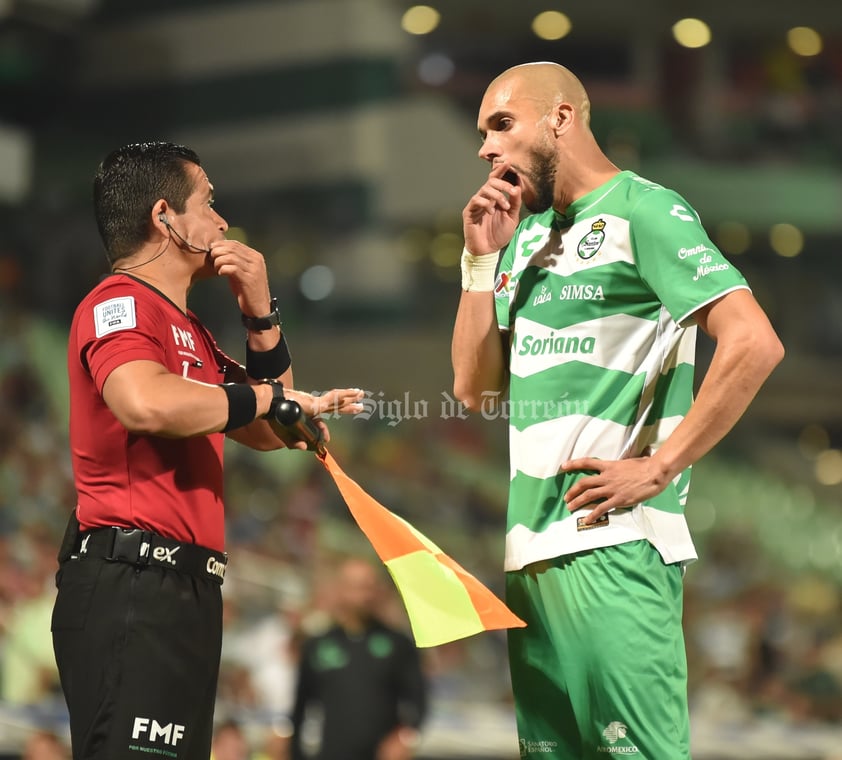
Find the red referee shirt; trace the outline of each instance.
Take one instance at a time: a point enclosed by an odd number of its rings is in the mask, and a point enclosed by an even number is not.
[[[77,516],[83,529],[106,526],[136,527],[181,541],[193,543],[220,551],[224,550],[223,467],[223,433],[178,439],[132,434],[119,423],[100,396],[109,373],[122,364],[135,360],[157,361],[171,372],[216,385],[224,380],[224,367],[236,363],[220,351],[211,335],[190,311],[186,315],[159,291],[129,276],[118,274],[107,277],[86,296],[74,314],[69,337],[68,362],[70,397],[70,443],[78,499]]]

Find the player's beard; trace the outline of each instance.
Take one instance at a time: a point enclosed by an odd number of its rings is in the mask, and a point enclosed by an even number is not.
[[[543,146],[532,151],[532,159],[529,171],[527,175],[529,183],[532,188],[534,196],[528,203],[524,197],[524,204],[531,213],[542,213],[553,206],[556,174],[556,156],[553,148],[549,146]]]

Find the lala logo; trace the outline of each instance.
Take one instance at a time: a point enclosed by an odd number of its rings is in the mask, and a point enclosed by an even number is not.
[[[548,302],[552,300],[552,292],[548,289],[546,285],[542,285],[540,294],[536,295],[533,301],[533,306],[537,306],[544,303]]]

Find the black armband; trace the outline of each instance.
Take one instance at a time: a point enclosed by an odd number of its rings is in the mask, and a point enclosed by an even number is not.
[[[277,378],[289,369],[291,365],[291,358],[285,338],[282,334],[279,341],[275,347],[267,351],[255,351],[246,345],[246,371],[249,377],[256,380],[267,378]]]
[[[226,383],[219,386],[225,391],[228,401],[228,420],[221,432],[225,433],[249,424],[256,418],[257,398],[254,390],[250,385],[239,383]]]

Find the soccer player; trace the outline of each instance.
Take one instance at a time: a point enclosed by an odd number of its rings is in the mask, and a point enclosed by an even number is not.
[[[581,82],[567,69],[554,63],[529,63],[506,70],[488,86],[479,109],[480,157],[491,164],[489,176],[464,209],[463,289],[451,340],[455,396],[475,410],[509,392],[511,473],[505,555],[508,603],[529,624],[508,634],[521,757],[578,760],[620,753],[660,760],[689,758],[686,660],[681,624],[683,566],[697,557],[684,517],[691,465],[711,449],[736,423],[783,354],[781,343],[742,276],[709,239],[694,208],[677,193],[614,165],[601,151],[589,127],[590,103]],[[693,401],[694,344],[697,325],[716,342],[712,362]],[[532,213],[520,221],[522,206]]]

